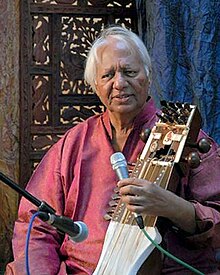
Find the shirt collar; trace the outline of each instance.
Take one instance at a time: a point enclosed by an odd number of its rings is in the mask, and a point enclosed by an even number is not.
[[[157,110],[153,99],[150,97],[146,102],[143,107],[139,114],[136,117],[134,121],[134,129],[140,128],[141,126],[149,121],[156,112]],[[109,136],[112,140],[112,131],[110,119],[108,110],[107,110],[103,113],[102,118],[102,120],[105,128],[108,133]]]

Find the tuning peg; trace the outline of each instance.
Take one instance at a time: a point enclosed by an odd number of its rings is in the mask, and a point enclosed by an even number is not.
[[[156,113],[156,114],[160,119],[163,123],[172,123],[170,124],[174,123],[174,122],[173,118],[164,113],[162,114]]]
[[[108,203],[110,207],[114,207],[118,205],[118,204],[117,200],[110,200],[112,201],[108,201],[110,202]]]
[[[168,121],[164,116],[164,114],[162,115],[158,113],[156,113],[157,117],[164,123],[168,122]]]
[[[120,194],[116,193],[113,193],[111,197],[113,200],[119,200],[121,198]]]
[[[210,150],[211,146],[210,142],[205,138],[201,138],[197,143],[188,143],[185,145],[191,148],[195,148],[198,149],[200,153],[206,153]]]
[[[150,135],[151,131],[151,130],[147,128],[148,129],[143,129],[140,134],[140,137],[143,142],[146,143]]]
[[[207,153],[211,148],[211,143],[205,138],[201,138],[198,143],[198,150],[202,153]]]
[[[185,103],[184,102],[183,107],[190,112],[191,110],[190,104],[189,103]]]
[[[104,216],[104,218],[106,221],[110,221],[112,219],[111,214],[110,216],[107,212]]]
[[[180,124],[186,124],[187,122],[187,116],[183,115],[179,115],[179,116],[178,120]]]
[[[170,102],[169,101],[168,106],[169,108],[175,111],[177,111],[178,107],[174,104],[176,103]]]
[[[201,162],[201,160],[198,153],[196,152],[190,152],[188,156],[184,159],[184,162],[188,162],[188,163],[191,168],[195,168],[199,167],[199,166]]]
[[[168,106],[167,101],[163,100],[160,101],[161,106],[167,107]]]
[[[175,103],[178,108],[179,109],[180,109],[184,106],[183,105],[181,102],[177,102]]]

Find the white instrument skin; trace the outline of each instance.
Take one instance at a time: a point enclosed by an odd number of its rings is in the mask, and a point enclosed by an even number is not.
[[[201,122],[201,118],[195,105],[187,105],[187,109],[184,104],[177,114],[184,114],[184,123],[173,122],[171,123],[163,122],[163,117],[157,122],[153,128],[145,146],[133,170],[131,177],[141,178],[157,184],[166,190],[171,182],[177,182],[177,172],[175,168],[178,163],[191,151],[190,149],[184,150],[186,141],[195,142],[198,134]],[[97,266],[93,274],[96,275],[135,275],[141,266],[153,250],[154,246],[146,237],[137,225],[134,218],[134,214],[128,211],[120,199],[109,225],[104,242],[102,253]],[[155,225],[158,217],[150,216],[144,216],[145,229],[153,240],[159,244],[162,239]],[[175,187],[169,186],[169,190],[175,191]],[[168,152],[163,152],[169,146]]]
[[[154,249],[154,245],[148,240],[140,229],[137,225],[133,225],[123,224],[113,221],[111,221],[108,228],[105,239],[103,248],[99,262],[93,275],[132,275],[136,274],[143,263]],[[161,236],[156,228],[157,227],[148,227],[147,231],[151,238],[158,243],[162,242],[161,241]]]

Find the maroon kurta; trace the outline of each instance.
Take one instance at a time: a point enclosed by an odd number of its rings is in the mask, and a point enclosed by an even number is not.
[[[86,223],[89,229],[89,237],[81,243],[73,243],[66,235],[64,242],[53,228],[37,219],[31,232],[31,238],[29,246],[30,269],[31,275],[56,274],[66,274],[66,265],[69,274],[92,274],[97,264],[101,251],[108,223],[103,217],[106,213],[111,196],[118,180],[112,168],[109,160],[114,151],[111,143],[112,135],[108,112],[92,117],[68,131],[49,151],[38,166],[27,186],[27,190],[39,199],[47,202],[55,209],[57,214],[69,217],[76,221],[82,221]],[[189,173],[190,180],[183,178],[178,189],[181,196],[195,202],[196,212],[198,220],[198,230],[199,234],[189,237],[174,231],[170,225],[163,238],[169,251],[206,273],[214,271],[216,266],[213,245],[220,247],[219,234],[220,210],[220,157],[216,145],[212,140],[213,145],[211,151],[204,155],[205,159],[200,167]],[[25,274],[25,261],[24,252],[26,232],[32,214],[30,210],[37,209],[25,199],[22,199],[19,210],[19,217],[16,223],[13,240],[14,262],[8,265],[6,274]],[[126,142],[123,152],[128,162],[135,162],[139,153],[143,150],[144,144],[139,137],[141,130],[145,128],[152,128],[156,120],[156,109],[151,99],[135,120],[133,129]],[[163,271],[170,275],[173,270],[176,274],[187,274],[186,270],[177,272],[183,268],[171,260],[165,260]],[[214,245],[212,242],[214,236]]]

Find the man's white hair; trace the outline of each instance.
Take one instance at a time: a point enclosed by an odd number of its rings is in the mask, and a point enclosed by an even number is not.
[[[151,61],[146,47],[141,39],[133,32],[123,27],[119,26],[112,26],[103,30],[96,40],[94,42],[90,50],[86,61],[86,65],[84,75],[86,81],[92,88],[95,93],[96,89],[95,86],[97,69],[98,59],[97,52],[99,48],[103,45],[110,36],[114,38],[124,42],[126,46],[130,49],[131,53],[138,53],[143,64],[147,76],[150,80],[151,74]]]

